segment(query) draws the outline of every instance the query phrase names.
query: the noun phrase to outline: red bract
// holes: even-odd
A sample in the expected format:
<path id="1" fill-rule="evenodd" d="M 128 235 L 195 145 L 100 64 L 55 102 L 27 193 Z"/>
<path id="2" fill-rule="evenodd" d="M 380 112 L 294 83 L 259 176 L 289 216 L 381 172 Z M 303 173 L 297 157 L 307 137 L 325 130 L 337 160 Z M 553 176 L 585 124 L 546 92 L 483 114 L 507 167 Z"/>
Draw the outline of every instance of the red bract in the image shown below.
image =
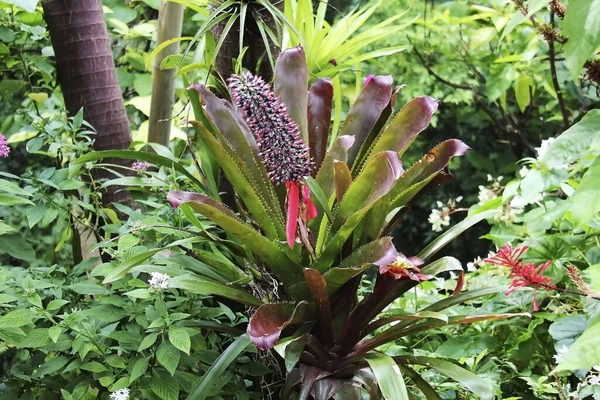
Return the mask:
<path id="1" fill-rule="evenodd" d="M 507 295 L 513 292 L 519 288 L 530 287 L 534 287 L 533 311 L 539 311 L 537 300 L 537 289 L 540 287 L 547 289 L 555 289 L 551 279 L 542 275 L 551 263 L 551 260 L 536 267 L 534 263 L 527 263 L 519 260 L 523 253 L 527 250 L 528 246 L 524 246 L 513 250 L 511 245 L 507 244 L 498 250 L 497 254 L 490 258 L 483 260 L 486 262 L 506 267 L 510 269 L 511 273 L 509 277 L 513 280 L 506 293 Z"/>
<path id="2" fill-rule="evenodd" d="M 424 261 L 417 257 L 406 258 L 402 253 L 399 253 L 394 263 L 388 265 L 380 266 L 379 270 L 380 274 L 390 273 L 395 279 L 400 279 L 404 277 L 407 277 L 417 282 L 428 280 L 432 278 L 430 275 L 422 274 L 418 267 L 424 264 Z"/>

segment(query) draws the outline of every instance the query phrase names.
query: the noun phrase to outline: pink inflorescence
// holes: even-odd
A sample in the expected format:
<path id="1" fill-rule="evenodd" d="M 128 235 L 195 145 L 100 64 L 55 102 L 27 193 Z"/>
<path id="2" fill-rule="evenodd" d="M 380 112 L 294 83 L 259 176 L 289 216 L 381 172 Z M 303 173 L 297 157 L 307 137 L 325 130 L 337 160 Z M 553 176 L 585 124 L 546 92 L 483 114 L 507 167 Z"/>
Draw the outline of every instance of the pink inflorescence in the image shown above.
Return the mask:
<path id="1" fill-rule="evenodd" d="M 6 137 L 4 135 L 0 134 L 0 157 L 4 157 L 4 158 L 8 157 L 9 153 L 10 153 L 10 149 L 8 145 Z"/>
<path id="2" fill-rule="evenodd" d="M 545 270 L 551 265 L 551 260 L 536 267 L 534 263 L 528 263 L 518 260 L 528 248 L 528 246 L 524 246 L 520 248 L 513 249 L 510 244 L 506 244 L 492 257 L 483 261 L 502 266 L 511 269 L 510 278 L 513 280 L 506 294 L 510 294 L 519 288 L 528 287 L 534 287 L 533 311 L 539 311 L 536 294 L 538 288 L 555 289 L 551 279 L 542 275 Z"/>
<path id="3" fill-rule="evenodd" d="M 261 78 L 248 72 L 240 75 L 233 75 L 229 80 L 229 85 L 234 103 L 241 111 L 245 120 L 256 138 L 262 159 L 271 180 L 277 184 L 288 182 L 297 182 L 310 174 L 310 164 L 309 149 L 300 137 L 298 125 L 289 116 L 286 105 L 278 99 L 268 84 Z"/>
<path id="4" fill-rule="evenodd" d="M 151 164 L 147 162 L 143 161 L 136 161 L 138 162 L 134 162 L 131 167 L 135 170 L 139 172 L 142 172 L 146 170 L 151 167 Z"/>

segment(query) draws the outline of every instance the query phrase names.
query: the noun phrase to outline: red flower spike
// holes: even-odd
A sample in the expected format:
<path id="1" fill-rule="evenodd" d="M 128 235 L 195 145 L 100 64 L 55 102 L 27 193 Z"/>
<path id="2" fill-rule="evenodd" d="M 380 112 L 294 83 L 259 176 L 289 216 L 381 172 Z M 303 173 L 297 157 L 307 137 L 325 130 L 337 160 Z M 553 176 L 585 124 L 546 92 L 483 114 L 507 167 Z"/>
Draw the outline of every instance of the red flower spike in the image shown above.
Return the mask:
<path id="1" fill-rule="evenodd" d="M 396 260 L 394 263 L 388 265 L 380 266 L 379 270 L 380 274 L 390 273 L 396 280 L 406 277 L 417 282 L 428 280 L 432 278 L 432 276 L 421 273 L 418 267 L 424 264 L 424 261 L 416 257 L 407 258 L 402 253 L 398 253 Z"/>
<path id="2" fill-rule="evenodd" d="M 527 250 L 528 246 L 524 246 L 513 250 L 511 245 L 507 244 L 498 250 L 497 254 L 483 261 L 509 268 L 511 272 L 509 277 L 513 280 L 506 293 L 507 295 L 520 288 L 529 287 L 533 287 L 534 291 L 533 306 L 533 311 L 539 311 L 539 307 L 537 301 L 537 289 L 541 287 L 550 290 L 555 288 L 550 277 L 543 277 L 543 272 L 553 263 L 549 261 L 536 267 L 534 263 L 527 263 L 519 260 L 523 253 Z"/>
<path id="3" fill-rule="evenodd" d="M 296 180 L 295 182 L 287 181 L 286 186 L 288 191 L 287 196 L 287 215 L 286 232 L 287 240 L 289 247 L 293 249 L 295 243 L 296 237 L 296 232 L 298 219 L 299 201 L 299 184 Z"/>
<path id="4" fill-rule="evenodd" d="M 309 220 L 314 219 L 317 215 L 317 209 L 314 203 L 310 198 L 310 193 L 309 189 L 307 185 L 303 185 L 302 187 L 303 193 L 302 198 L 303 196 L 303 203 L 306 204 L 307 208 L 307 219 Z"/>

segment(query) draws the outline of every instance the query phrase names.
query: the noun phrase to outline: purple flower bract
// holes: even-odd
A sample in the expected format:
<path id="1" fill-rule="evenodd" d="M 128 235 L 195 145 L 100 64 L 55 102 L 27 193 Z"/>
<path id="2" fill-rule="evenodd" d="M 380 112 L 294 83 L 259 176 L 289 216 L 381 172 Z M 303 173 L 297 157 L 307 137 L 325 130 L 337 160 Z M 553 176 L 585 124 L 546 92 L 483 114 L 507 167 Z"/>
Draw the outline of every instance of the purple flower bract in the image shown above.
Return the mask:
<path id="1" fill-rule="evenodd" d="M 299 127 L 288 114 L 286 105 L 279 100 L 270 87 L 261 77 L 255 76 L 250 73 L 245 73 L 240 75 L 233 75 L 229 80 L 229 87 L 231 91 L 233 101 L 241 112 L 257 141 L 262 159 L 271 180 L 277 184 L 288 182 L 297 182 L 310 174 L 310 167 L 309 149 L 299 135 Z"/>

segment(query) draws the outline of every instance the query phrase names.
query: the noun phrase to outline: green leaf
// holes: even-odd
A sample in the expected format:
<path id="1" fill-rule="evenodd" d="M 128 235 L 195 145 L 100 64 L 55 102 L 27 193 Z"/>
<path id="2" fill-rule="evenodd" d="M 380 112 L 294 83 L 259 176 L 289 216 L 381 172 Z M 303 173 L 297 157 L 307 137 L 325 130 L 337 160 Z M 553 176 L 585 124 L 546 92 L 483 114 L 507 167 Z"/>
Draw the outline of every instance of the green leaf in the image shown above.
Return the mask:
<path id="1" fill-rule="evenodd" d="M 600 348 L 598 345 L 598 337 L 600 337 L 600 324 L 597 317 L 595 323 L 592 323 L 573 344 L 564 358 L 555 370 L 556 372 L 563 371 L 588 370 L 597 365 L 600 364 Z"/>
<path id="2" fill-rule="evenodd" d="M 448 361 L 430 357 L 422 357 L 400 356 L 394 358 L 397 362 L 424 365 L 435 369 L 439 372 L 453 379 L 468 389 L 480 398 L 484 400 L 490 400 L 494 398 L 491 386 L 491 382 L 472 373 Z"/>
<path id="3" fill-rule="evenodd" d="M 399 367 L 392 357 L 379 353 L 372 353 L 364 356 L 376 377 L 383 396 L 387 400 L 408 400 L 410 399 L 407 392 L 403 376 Z"/>
<path id="4" fill-rule="evenodd" d="M 171 278 L 169 286 L 173 288 L 183 289 L 192 293 L 205 294 L 211 294 L 225 297 L 240 303 L 253 307 L 259 307 L 264 304 L 262 301 L 248 293 L 240 289 L 237 289 L 231 286 L 215 282 L 196 276 L 189 274 Z"/>
<path id="5" fill-rule="evenodd" d="M 73 291 L 76 293 L 86 295 L 106 295 L 111 292 L 106 288 L 90 281 L 83 281 L 85 282 L 80 282 L 67 286 L 68 289 Z"/>
<path id="6" fill-rule="evenodd" d="M 158 348 L 156 352 L 156 356 L 159 363 L 166 368 L 169 373 L 173 376 L 175 373 L 180 360 L 180 351 L 169 343 L 163 342 Z"/>
<path id="7" fill-rule="evenodd" d="M 600 15 L 600 0 L 571 0 L 568 5 L 562 25 L 564 34 L 568 39 L 567 43 L 563 46 L 567 65 L 572 74 L 573 80 L 577 81 L 583 66 L 586 61 L 591 58 L 595 50 L 600 43 Z"/>
<path id="8" fill-rule="evenodd" d="M 138 359 L 133 366 L 130 377 L 129 378 L 129 385 L 139 378 L 143 376 L 146 372 L 149 366 L 148 359 L 149 361 L 149 357 L 143 357 L 139 359 Z"/>
<path id="9" fill-rule="evenodd" d="M 150 347 L 151 346 L 155 343 L 158 337 L 159 333 L 150 333 L 143 339 L 139 346 L 138 351 L 139 352 Z"/>
<path id="10" fill-rule="evenodd" d="M 247 347 L 251 342 L 249 335 L 245 334 L 238 337 L 219 357 L 207 371 L 205 375 L 201 378 L 188 397 L 187 400 L 205 400 L 211 392 L 213 384 L 223 373 Z"/>
<path id="11" fill-rule="evenodd" d="M 439 236 L 422 250 L 417 256 L 423 260 L 427 260 L 437 253 L 440 250 L 465 231 L 474 225 L 485 219 L 490 218 L 496 215 L 496 210 L 490 210 L 469 216 Z"/>
<path id="12" fill-rule="evenodd" d="M 152 374 L 152 378 L 150 381 L 150 388 L 160 399 L 165 400 L 179 400 L 179 384 L 177 380 L 172 378 L 167 375 L 163 373 L 159 373 L 153 369 Z"/>
<path id="13" fill-rule="evenodd" d="M 586 173 L 582 177 L 580 184 L 572 198 L 572 211 L 574 222 L 581 227 L 585 227 L 591 222 L 593 218 L 600 210 L 600 157 L 597 157 Z"/>
<path id="14" fill-rule="evenodd" d="M 48 334 L 51 340 L 55 343 L 57 343 L 59 337 L 62 331 L 62 328 L 59 326 L 53 326 L 48 329 Z"/>
<path id="15" fill-rule="evenodd" d="M 0 235 L 9 234 L 15 232 L 17 231 L 12 227 L 13 226 L 8 225 L 1 221 L 0 222 Z"/>
<path id="16" fill-rule="evenodd" d="M 170 342 L 178 349 L 189 355 L 190 351 L 191 343 L 190 337 L 188 333 L 185 328 L 170 326 L 168 332 L 168 337 Z"/>
<path id="17" fill-rule="evenodd" d="M 532 101 L 531 95 L 534 91 L 535 87 L 533 79 L 530 75 L 521 74 L 518 78 L 515 83 L 515 94 L 518 106 L 523 113 L 527 107 Z"/>
<path id="18" fill-rule="evenodd" d="M 37 369 L 33 375 L 33 377 L 38 378 L 48 375 L 52 374 L 62 369 L 70 360 L 70 358 L 63 356 L 59 356 L 49 360 L 42 365 Z"/>
<path id="19" fill-rule="evenodd" d="M 290 259 L 279 245 L 269 240 L 257 232 L 251 227 L 243 222 L 230 210 L 220 203 L 200 194 L 187 192 L 171 191 L 168 196 L 168 198 L 172 206 L 177 207 L 181 204 L 188 204 L 207 218 L 219 225 L 224 230 L 238 239 L 242 243 L 257 254 L 270 268 L 278 277 L 284 285 L 290 286 L 295 283 L 303 279 L 300 267 Z"/>
<path id="20" fill-rule="evenodd" d="M 34 203 L 29 200 L 25 198 L 10 194 L 2 193 L 0 193 L 0 206 L 10 206 L 27 204 L 28 205 L 34 205 Z"/>
<path id="21" fill-rule="evenodd" d="M 32 315 L 28 310 L 24 309 L 19 309 L 8 312 L 5 316 L 0 317 L 0 328 L 17 328 L 26 325 L 30 324 L 32 321 Z"/>
<path id="22" fill-rule="evenodd" d="M 4 0 L 6 3 L 15 5 L 21 8 L 30 13 L 32 13 L 35 11 L 38 4 L 39 0 Z"/>
<path id="23" fill-rule="evenodd" d="M 107 158 L 114 158 L 146 161 L 152 164 L 163 166 L 169 169 L 173 168 L 187 177 L 199 188 L 204 188 L 203 184 L 181 164 L 163 156 L 153 153 L 130 150 L 107 150 L 105 151 L 95 151 L 84 155 L 75 160 L 74 163 L 81 164 L 88 162 L 95 161 Z"/>
<path id="24" fill-rule="evenodd" d="M 88 362 L 80 366 L 80 369 L 96 373 L 106 371 L 106 367 L 98 362 L 94 361 L 90 362 Z"/>

